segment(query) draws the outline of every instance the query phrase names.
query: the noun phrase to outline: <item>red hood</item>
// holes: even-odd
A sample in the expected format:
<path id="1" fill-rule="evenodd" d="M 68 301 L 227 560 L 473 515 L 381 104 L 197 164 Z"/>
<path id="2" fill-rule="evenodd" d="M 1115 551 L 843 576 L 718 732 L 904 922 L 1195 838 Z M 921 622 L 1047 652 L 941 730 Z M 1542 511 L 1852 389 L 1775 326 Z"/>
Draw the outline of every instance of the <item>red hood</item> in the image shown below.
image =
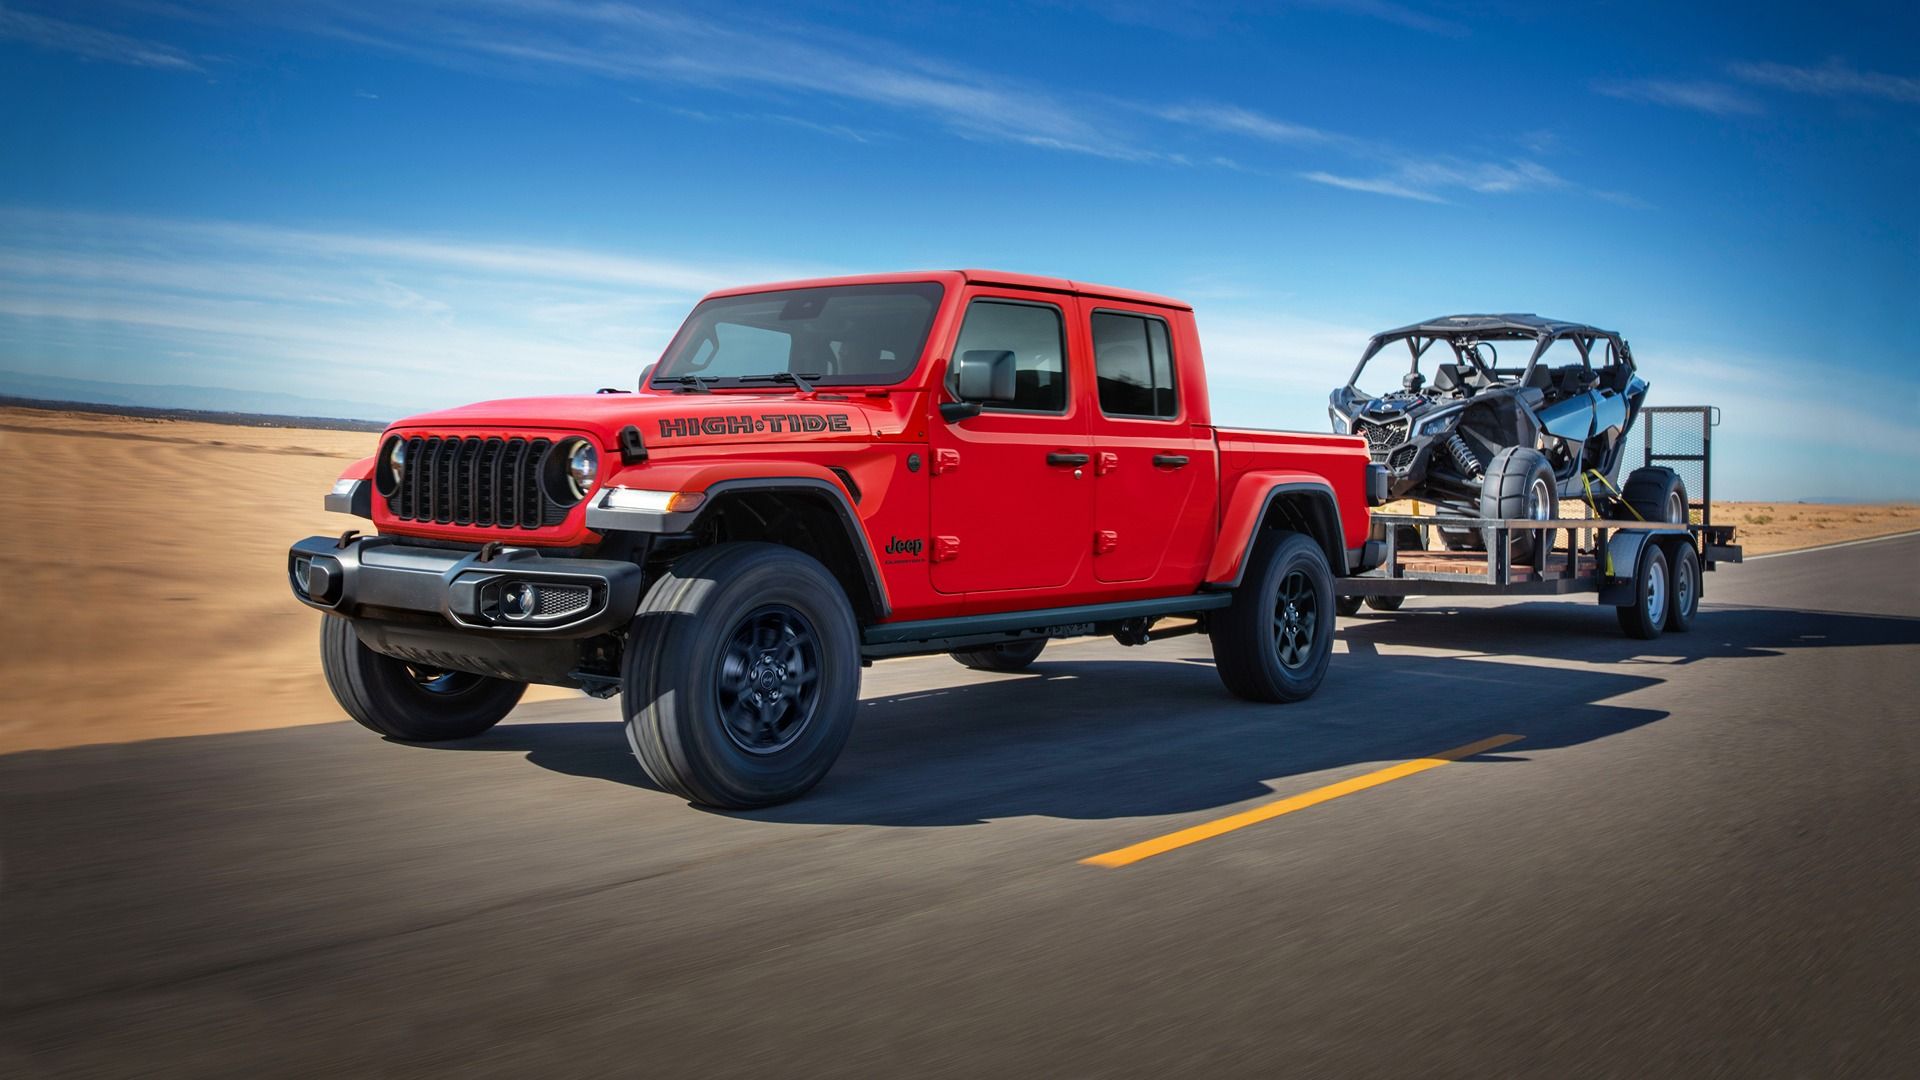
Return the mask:
<path id="1" fill-rule="evenodd" d="M 843 400 L 785 393 L 649 394 L 599 394 L 497 400 L 414 416 L 393 423 L 390 430 L 419 429 L 438 431 L 469 428 L 585 433 L 605 448 L 617 447 L 619 429 L 634 424 L 650 448 L 727 443 L 862 439 L 898 433 L 903 426 L 903 404 L 914 395 L 896 393 L 884 397 L 850 396 Z"/>

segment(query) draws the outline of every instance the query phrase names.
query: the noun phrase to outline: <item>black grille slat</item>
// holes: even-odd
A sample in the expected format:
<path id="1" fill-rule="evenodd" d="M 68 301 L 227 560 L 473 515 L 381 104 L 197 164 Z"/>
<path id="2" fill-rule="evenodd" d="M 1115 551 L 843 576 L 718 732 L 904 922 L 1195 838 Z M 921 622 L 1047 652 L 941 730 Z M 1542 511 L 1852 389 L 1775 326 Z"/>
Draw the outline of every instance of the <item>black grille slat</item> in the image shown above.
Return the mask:
<path id="1" fill-rule="evenodd" d="M 422 522 L 509 529 L 535 529 L 564 522 L 570 507 L 549 501 L 541 485 L 542 471 L 554 441 L 546 438 L 455 436 L 413 436 L 406 439 L 407 460 L 404 479 L 386 500 L 387 509 L 397 518 Z"/>

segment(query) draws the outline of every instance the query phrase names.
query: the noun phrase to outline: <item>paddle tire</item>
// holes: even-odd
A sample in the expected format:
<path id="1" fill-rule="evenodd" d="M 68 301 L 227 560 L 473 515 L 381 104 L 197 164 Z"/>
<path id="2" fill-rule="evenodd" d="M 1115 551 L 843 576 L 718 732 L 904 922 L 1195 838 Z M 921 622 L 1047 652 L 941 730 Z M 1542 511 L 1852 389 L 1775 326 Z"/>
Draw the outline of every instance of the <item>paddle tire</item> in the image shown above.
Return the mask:
<path id="1" fill-rule="evenodd" d="M 1634 587 L 1634 602 L 1616 608 L 1619 624 L 1628 637 L 1644 640 L 1657 639 L 1665 628 L 1672 600 L 1671 577 L 1667 556 L 1656 544 L 1647 544 L 1643 550 L 1635 572 Z"/>
<path id="2" fill-rule="evenodd" d="M 1675 471 L 1669 468 L 1649 466 L 1634 470 L 1621 489 L 1622 498 L 1641 521 L 1687 524 L 1690 516 L 1688 498 L 1683 481 Z"/>
<path id="3" fill-rule="evenodd" d="M 1487 468 L 1480 497 L 1480 516 L 1486 519 L 1519 519 L 1550 520 L 1558 513 L 1557 486 L 1551 465 L 1543 453 L 1530 447 L 1511 447 L 1501 451 Z M 1537 551 L 1543 556 L 1551 552 L 1556 534 L 1554 530 L 1531 530 L 1515 528 L 1506 534 L 1511 544 L 1510 557 L 1514 563 L 1533 562 Z M 1492 542 L 1501 534 L 1488 528 L 1485 541 Z"/>
<path id="4" fill-rule="evenodd" d="M 526 684 L 464 672 L 424 668 L 371 650 L 360 641 L 348 619 L 330 616 L 323 618 L 320 635 L 323 672 L 332 695 L 350 717 L 363 726 L 386 737 L 406 742 L 437 742 L 477 736 L 494 726 L 512 710 L 526 690 Z"/>
<path id="5" fill-rule="evenodd" d="M 644 771 L 659 786 L 699 804 L 722 808 L 752 808 L 784 802 L 807 792 L 831 769 L 852 729 L 860 679 L 858 627 L 849 601 L 835 579 L 817 560 L 792 549 L 768 543 L 727 543 L 707 548 L 679 559 L 651 586 L 632 624 L 623 670 L 623 707 L 630 744 Z"/>
<path id="6" fill-rule="evenodd" d="M 955 661 L 971 669 L 991 672 L 1012 673 L 1024 670 L 1036 660 L 1046 646 L 1046 638 L 1029 641 L 1008 643 L 952 651 L 950 654 Z"/>
<path id="7" fill-rule="evenodd" d="M 1264 532 L 1253 551 L 1242 586 L 1234 591 L 1232 605 L 1214 615 L 1209 627 L 1216 670 L 1229 691 L 1245 700 L 1274 703 L 1299 701 L 1313 694 L 1324 677 L 1331 655 L 1335 606 L 1332 578 L 1326 557 L 1314 540 L 1297 532 Z"/>

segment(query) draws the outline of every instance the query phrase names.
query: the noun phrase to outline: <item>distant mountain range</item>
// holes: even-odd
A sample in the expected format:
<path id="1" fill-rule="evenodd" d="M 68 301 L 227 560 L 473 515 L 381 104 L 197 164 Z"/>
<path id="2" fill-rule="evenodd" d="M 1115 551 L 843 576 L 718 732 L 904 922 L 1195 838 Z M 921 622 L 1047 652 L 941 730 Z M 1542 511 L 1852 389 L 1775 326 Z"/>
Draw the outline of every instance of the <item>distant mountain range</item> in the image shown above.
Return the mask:
<path id="1" fill-rule="evenodd" d="M 182 385 L 161 385 L 97 381 L 0 370 L 0 395 L 53 402 L 72 402 L 167 411 L 188 410 L 193 411 L 266 415 L 283 417 L 387 422 L 401 415 L 403 410 L 393 406 L 349 400 L 311 398 L 295 394 Z"/>

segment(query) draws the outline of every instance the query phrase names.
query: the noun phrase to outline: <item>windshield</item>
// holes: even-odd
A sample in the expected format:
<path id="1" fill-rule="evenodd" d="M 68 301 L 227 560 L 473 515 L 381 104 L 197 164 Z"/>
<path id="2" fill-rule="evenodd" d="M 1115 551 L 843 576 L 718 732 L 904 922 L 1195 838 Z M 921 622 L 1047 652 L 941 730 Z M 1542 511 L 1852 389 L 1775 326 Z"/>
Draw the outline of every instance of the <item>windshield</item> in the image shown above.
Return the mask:
<path id="1" fill-rule="evenodd" d="M 809 383 L 832 385 L 874 385 L 896 383 L 912 372 L 920 357 L 944 290 L 938 283 L 918 282 L 785 290 L 715 298 L 701 303 L 691 314 L 657 366 L 650 385 L 664 387 L 690 375 L 717 385 L 733 385 L 743 378 L 795 372 Z"/>

